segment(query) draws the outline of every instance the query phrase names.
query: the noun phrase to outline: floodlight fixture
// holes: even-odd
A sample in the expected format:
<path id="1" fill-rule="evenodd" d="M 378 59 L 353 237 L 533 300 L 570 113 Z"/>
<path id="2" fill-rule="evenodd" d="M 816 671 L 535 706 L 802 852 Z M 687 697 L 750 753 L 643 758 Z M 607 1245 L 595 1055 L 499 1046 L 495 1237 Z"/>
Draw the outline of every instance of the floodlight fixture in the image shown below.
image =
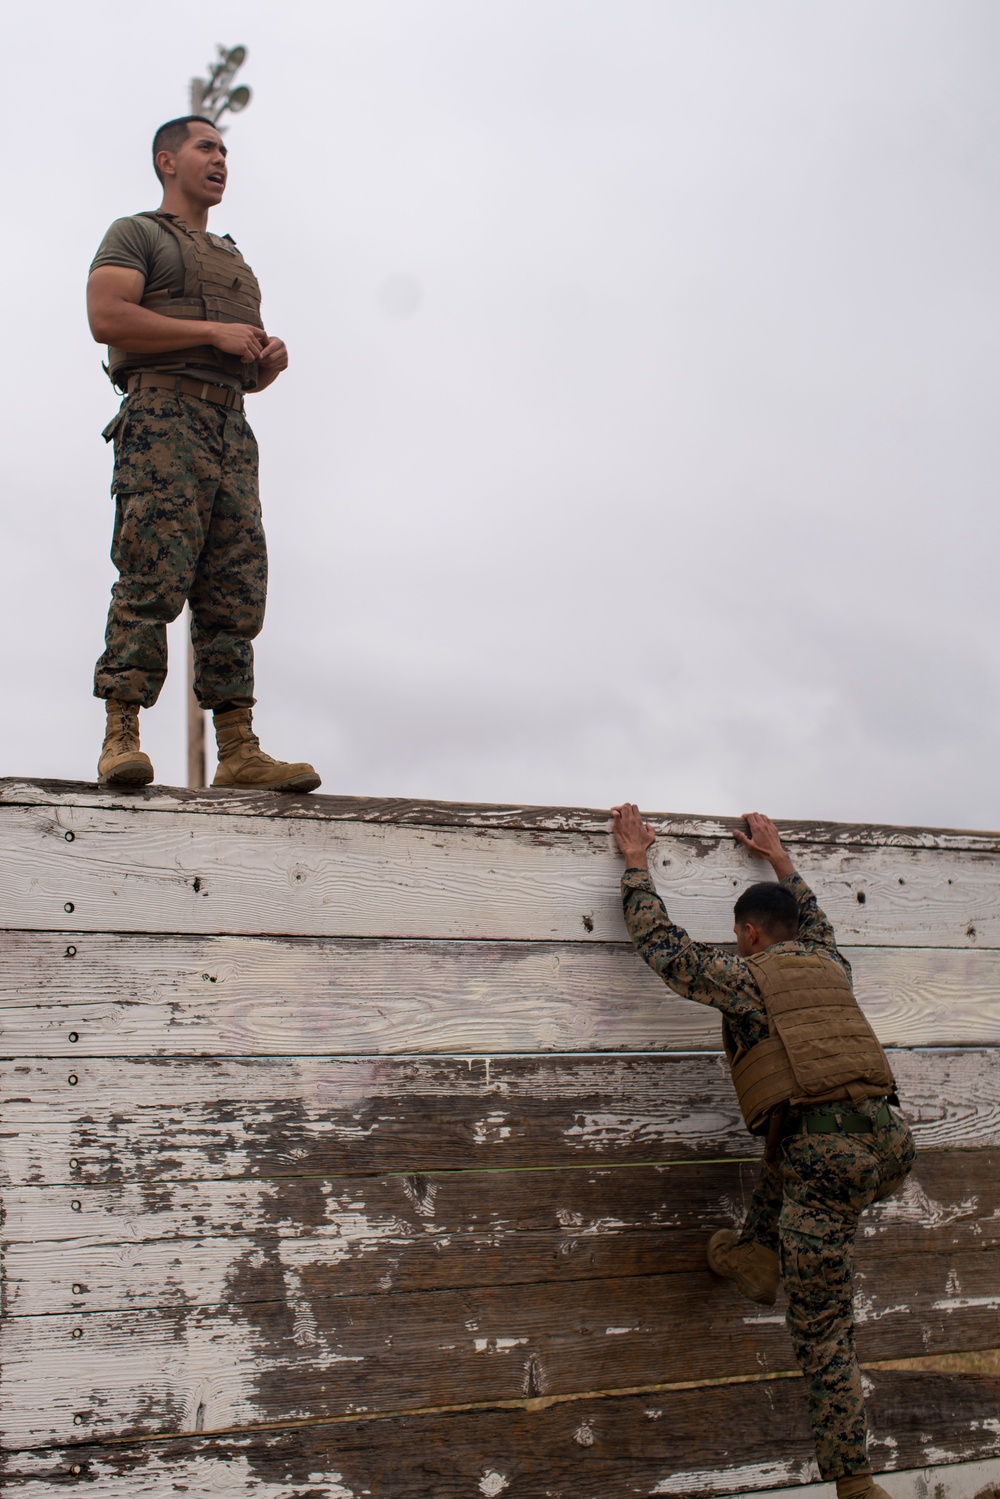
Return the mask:
<path id="1" fill-rule="evenodd" d="M 234 88 L 230 87 L 237 72 L 247 57 L 247 47 L 239 46 L 228 49 L 220 44 L 217 49 L 218 55 L 217 61 L 209 69 L 208 78 L 192 78 L 190 90 L 191 113 L 203 115 L 217 125 L 222 116 L 227 110 L 235 114 L 245 108 L 251 100 L 251 90 L 243 85 Z"/>

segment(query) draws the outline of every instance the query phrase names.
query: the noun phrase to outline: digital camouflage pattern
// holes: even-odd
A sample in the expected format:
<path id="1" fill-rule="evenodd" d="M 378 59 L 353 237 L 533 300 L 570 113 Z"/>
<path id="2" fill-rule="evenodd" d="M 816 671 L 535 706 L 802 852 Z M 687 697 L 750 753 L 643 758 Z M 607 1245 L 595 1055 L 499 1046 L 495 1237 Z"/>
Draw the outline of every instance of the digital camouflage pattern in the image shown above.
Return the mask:
<path id="1" fill-rule="evenodd" d="M 671 922 L 649 875 L 643 870 L 627 870 L 621 880 L 625 919 L 633 944 L 642 958 L 677 994 L 720 1009 L 734 1038 L 748 1049 L 769 1035 L 767 1015 L 753 971 L 742 958 L 715 945 L 693 941 L 684 929 Z M 796 941 L 776 944 L 767 951 L 774 953 L 822 952 L 837 961 L 851 980 L 851 965 L 835 946 L 833 929 L 805 881 L 794 870 L 782 883 L 797 901 L 799 926 Z"/>
<path id="2" fill-rule="evenodd" d="M 149 389 L 128 396 L 105 435 L 116 444 L 112 486 L 116 507 L 111 556 L 120 576 L 113 588 L 106 630 L 106 648 L 95 669 L 95 696 L 152 706 L 158 696 L 167 672 L 166 626 L 191 602 L 195 694 L 203 708 L 210 709 L 226 702 L 244 708 L 253 705 L 253 641 L 262 627 L 266 603 L 267 559 L 259 499 L 257 443 L 243 413 L 169 390 Z"/>
<path id="3" fill-rule="evenodd" d="M 741 1242 L 756 1241 L 778 1252 L 787 1303 L 786 1320 L 796 1359 L 804 1375 L 820 1474 L 824 1481 L 868 1470 L 865 1410 L 854 1336 L 853 1291 L 854 1243 L 859 1217 L 872 1200 L 890 1193 L 902 1182 L 913 1164 L 915 1149 L 910 1129 L 896 1113 L 888 1124 L 870 1134 L 797 1134 L 784 1137 L 774 1163 L 765 1163 L 739 1238 Z M 873 1118 L 882 1102 L 870 1099 L 855 1108 Z"/>
<path id="4" fill-rule="evenodd" d="M 893 1113 L 889 1124 L 868 1134 L 786 1134 L 773 1162 L 764 1162 L 739 1242 L 755 1241 L 779 1253 L 787 1304 L 786 1320 L 796 1358 L 804 1376 L 820 1474 L 825 1481 L 868 1470 L 865 1411 L 854 1337 L 853 1292 L 854 1240 L 860 1215 L 873 1200 L 889 1193 L 904 1180 L 916 1156 L 911 1132 L 900 1116 Z M 635 949 L 675 992 L 719 1009 L 731 1034 L 749 1048 L 768 1035 L 767 1013 L 751 968 L 743 959 L 714 945 L 693 941 L 683 929 L 671 922 L 647 872 L 629 869 L 621 880 L 625 918 Z M 799 915 L 798 941 L 774 945 L 772 952 L 824 951 L 850 973 L 850 965 L 836 947 L 833 929 L 804 880 L 795 871 L 782 882 L 796 897 Z M 883 1101 L 875 1098 L 851 1107 L 875 1120 Z"/>

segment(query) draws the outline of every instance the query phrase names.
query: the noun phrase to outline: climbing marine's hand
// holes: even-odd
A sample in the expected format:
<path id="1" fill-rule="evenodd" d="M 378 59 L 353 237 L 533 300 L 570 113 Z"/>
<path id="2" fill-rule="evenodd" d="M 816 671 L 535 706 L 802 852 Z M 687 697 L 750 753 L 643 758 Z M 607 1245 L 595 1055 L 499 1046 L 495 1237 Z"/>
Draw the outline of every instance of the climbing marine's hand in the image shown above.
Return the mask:
<path id="1" fill-rule="evenodd" d="M 643 821 L 635 804 L 626 803 L 612 808 L 614 837 L 628 868 L 647 868 L 647 850 L 655 840 L 655 833 L 651 825 Z"/>
<path id="2" fill-rule="evenodd" d="M 743 815 L 750 831 L 749 836 L 740 830 L 734 830 L 734 837 L 748 852 L 769 862 L 780 880 L 793 871 L 793 865 L 783 846 L 777 828 L 770 818 L 760 813 L 752 812 Z"/>

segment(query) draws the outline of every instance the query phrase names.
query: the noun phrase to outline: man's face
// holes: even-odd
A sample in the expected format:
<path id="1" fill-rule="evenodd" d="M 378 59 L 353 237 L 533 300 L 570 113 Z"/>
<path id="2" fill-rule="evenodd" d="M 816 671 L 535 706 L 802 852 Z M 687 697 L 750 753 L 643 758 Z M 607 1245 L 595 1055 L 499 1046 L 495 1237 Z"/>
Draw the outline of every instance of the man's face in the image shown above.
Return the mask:
<path id="1" fill-rule="evenodd" d="M 219 204 L 224 193 L 227 179 L 226 149 L 219 132 L 212 126 L 197 121 L 188 125 L 188 137 L 175 152 L 169 153 L 173 171 L 172 180 L 186 196 L 209 207 Z"/>

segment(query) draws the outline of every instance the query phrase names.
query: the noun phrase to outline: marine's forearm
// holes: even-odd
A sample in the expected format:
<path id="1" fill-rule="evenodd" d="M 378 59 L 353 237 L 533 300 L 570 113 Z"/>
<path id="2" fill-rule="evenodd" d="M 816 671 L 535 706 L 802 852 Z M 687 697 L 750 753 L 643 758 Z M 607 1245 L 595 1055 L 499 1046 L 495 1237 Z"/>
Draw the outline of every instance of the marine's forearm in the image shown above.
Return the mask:
<path id="1" fill-rule="evenodd" d="M 89 310 L 90 329 L 96 342 L 137 354 L 170 352 L 194 346 L 213 345 L 220 325 L 204 320 L 168 317 L 122 298 L 111 300 Z"/>

